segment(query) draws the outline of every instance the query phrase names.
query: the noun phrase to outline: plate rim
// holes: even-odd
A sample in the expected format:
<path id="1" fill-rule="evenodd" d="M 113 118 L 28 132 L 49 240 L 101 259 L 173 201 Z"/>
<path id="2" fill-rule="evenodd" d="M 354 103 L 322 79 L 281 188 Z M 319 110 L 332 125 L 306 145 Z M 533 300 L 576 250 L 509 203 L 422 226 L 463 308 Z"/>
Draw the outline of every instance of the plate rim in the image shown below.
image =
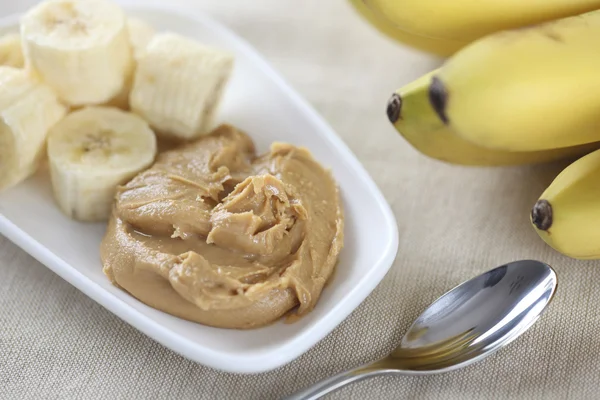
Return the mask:
<path id="1" fill-rule="evenodd" d="M 305 353 L 328 335 L 360 305 L 381 281 L 390 269 L 398 252 L 399 238 L 397 221 L 388 203 L 372 178 L 348 146 L 325 120 L 245 39 L 201 11 L 193 8 L 142 0 L 116 0 L 127 10 L 150 10 L 168 12 L 180 18 L 190 18 L 198 21 L 229 41 L 235 42 L 241 52 L 272 80 L 311 122 L 322 132 L 321 136 L 337 149 L 346 162 L 350 163 L 373 195 L 386 224 L 383 230 L 387 239 L 387 245 L 382 254 L 365 275 L 361 284 L 354 286 L 345 296 L 345 302 L 335 304 L 318 320 L 303 332 L 294 336 L 282 345 L 256 354 L 251 352 L 232 356 L 191 341 L 133 308 L 114 296 L 38 242 L 0 213 L 0 233 L 62 278 L 109 311 L 144 334 L 184 357 L 200 364 L 226 372 L 246 374 L 267 372 L 287 364 Z M 5 29 L 12 24 L 18 23 L 22 13 L 0 17 L 0 29 Z"/>

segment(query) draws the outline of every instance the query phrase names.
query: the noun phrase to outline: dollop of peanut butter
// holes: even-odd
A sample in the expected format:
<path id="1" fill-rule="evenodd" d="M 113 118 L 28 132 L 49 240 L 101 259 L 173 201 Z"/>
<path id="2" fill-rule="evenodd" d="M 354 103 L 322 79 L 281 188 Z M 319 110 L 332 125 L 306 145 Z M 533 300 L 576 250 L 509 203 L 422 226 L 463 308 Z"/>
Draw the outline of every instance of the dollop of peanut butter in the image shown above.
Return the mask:
<path id="1" fill-rule="evenodd" d="M 274 143 L 267 154 L 257 157 L 252 140 L 244 133 L 229 125 L 222 125 L 200 140 L 161 154 L 154 165 L 118 190 L 112 216 L 101 246 L 101 256 L 105 273 L 115 284 L 150 306 L 182 318 L 208 325 L 227 328 L 252 328 L 269 324 L 295 308 L 293 316 L 301 316 L 313 309 L 334 269 L 343 243 L 343 213 L 337 185 L 330 174 L 305 149 L 282 143 Z"/>

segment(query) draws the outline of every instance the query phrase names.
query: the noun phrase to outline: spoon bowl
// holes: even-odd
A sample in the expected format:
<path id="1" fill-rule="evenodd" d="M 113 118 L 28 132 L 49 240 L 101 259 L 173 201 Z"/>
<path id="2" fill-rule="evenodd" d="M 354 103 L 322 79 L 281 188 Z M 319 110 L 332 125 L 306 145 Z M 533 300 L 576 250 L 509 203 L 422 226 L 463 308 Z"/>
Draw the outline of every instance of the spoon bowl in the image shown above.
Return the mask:
<path id="1" fill-rule="evenodd" d="M 502 265 L 459 285 L 438 299 L 417 318 L 403 337 L 400 344 L 388 357 L 332 377 L 287 398 L 291 400 L 313 400 L 352 382 L 383 374 L 422 375 L 445 372 L 460 368 L 484 358 L 516 339 L 538 319 L 553 298 L 557 287 L 556 273 L 549 265 L 533 260 L 523 260 Z"/>

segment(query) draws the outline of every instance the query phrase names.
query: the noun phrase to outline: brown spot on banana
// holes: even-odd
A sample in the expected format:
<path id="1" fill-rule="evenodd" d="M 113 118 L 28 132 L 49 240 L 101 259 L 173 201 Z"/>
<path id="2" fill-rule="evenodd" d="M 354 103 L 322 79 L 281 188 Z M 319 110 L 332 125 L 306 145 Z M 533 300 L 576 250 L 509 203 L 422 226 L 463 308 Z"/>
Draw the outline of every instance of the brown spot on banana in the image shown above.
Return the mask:
<path id="1" fill-rule="evenodd" d="M 386 110 L 388 118 L 392 124 L 398 121 L 401 117 L 402 100 L 400 96 L 395 92 L 388 101 L 387 106 L 387 110 Z"/>
<path id="2" fill-rule="evenodd" d="M 448 93 L 442 81 L 438 77 L 434 76 L 429 87 L 429 99 L 430 103 L 440 119 L 445 125 L 449 124 L 449 120 L 447 115 L 446 110 L 448 99 Z"/>
<path id="3" fill-rule="evenodd" d="M 553 41 L 561 43 L 563 42 L 563 39 L 561 35 L 555 31 L 549 28 L 545 28 L 547 29 L 542 30 L 543 35 Z"/>
<path id="4" fill-rule="evenodd" d="M 553 221 L 553 213 L 551 204 L 547 200 L 539 199 L 533 207 L 531 213 L 531 218 L 532 222 L 536 228 L 542 231 L 548 231 L 552 225 Z"/>

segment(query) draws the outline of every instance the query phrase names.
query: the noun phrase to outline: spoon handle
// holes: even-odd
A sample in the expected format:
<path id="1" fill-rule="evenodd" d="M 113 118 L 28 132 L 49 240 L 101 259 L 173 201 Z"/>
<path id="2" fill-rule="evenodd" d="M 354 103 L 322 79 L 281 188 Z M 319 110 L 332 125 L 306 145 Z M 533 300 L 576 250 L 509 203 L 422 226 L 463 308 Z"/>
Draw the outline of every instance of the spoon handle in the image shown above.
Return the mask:
<path id="1" fill-rule="evenodd" d="M 343 372 L 339 374 L 323 380 L 307 388 L 282 399 L 283 400 L 316 400 L 327 394 L 351 383 L 391 372 L 391 371 L 383 369 L 375 369 L 367 368 L 371 365 L 367 365 Z"/>

